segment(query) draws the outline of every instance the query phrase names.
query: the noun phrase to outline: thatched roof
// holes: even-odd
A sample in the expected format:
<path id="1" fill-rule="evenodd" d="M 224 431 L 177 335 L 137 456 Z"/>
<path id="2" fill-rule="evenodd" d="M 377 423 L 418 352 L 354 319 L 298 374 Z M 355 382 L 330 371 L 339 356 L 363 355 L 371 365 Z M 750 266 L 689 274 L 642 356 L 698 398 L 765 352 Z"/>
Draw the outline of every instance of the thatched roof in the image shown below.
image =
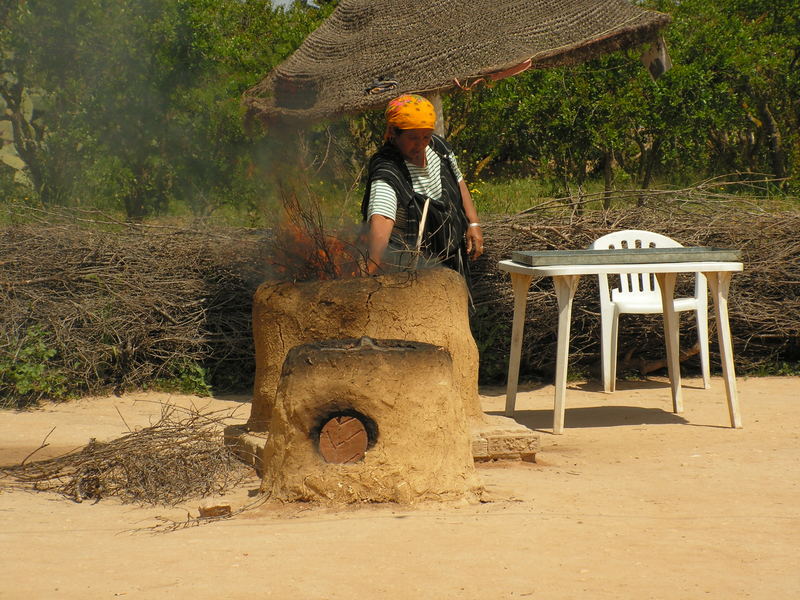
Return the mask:
<path id="1" fill-rule="evenodd" d="M 278 119 L 319 119 L 384 106 L 388 99 L 405 92 L 439 92 L 458 85 L 470 85 L 480 78 L 499 78 L 525 68 L 544 68 L 578 63 L 602 54 L 653 40 L 670 19 L 668 15 L 634 6 L 624 0 L 342 0 L 330 17 L 304 41 L 298 50 L 243 96 L 250 116 L 268 122 Z"/>

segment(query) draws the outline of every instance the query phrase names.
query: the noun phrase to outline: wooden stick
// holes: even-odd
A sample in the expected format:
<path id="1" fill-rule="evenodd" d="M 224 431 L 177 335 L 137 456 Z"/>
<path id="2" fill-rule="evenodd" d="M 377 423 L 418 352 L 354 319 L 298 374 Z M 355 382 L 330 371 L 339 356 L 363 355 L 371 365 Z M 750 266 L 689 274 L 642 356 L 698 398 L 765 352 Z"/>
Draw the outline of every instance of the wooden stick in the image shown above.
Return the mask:
<path id="1" fill-rule="evenodd" d="M 426 196 L 426 198 L 419 226 L 418 235 L 415 249 L 416 253 L 412 265 L 412 269 L 416 270 L 421 249 L 422 240 L 428 212 L 430 202 L 430 198 Z"/>

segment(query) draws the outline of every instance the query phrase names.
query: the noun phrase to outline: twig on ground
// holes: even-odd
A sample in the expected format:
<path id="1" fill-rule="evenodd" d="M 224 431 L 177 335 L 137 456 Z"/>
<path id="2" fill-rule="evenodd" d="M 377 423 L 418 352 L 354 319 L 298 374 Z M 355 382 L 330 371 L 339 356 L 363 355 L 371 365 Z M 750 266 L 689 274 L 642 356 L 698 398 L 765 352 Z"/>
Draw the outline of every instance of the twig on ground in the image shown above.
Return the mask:
<path id="1" fill-rule="evenodd" d="M 155 424 L 126 434 L 109 442 L 102 442 L 92 439 L 83 448 L 59 457 L 0 469 L 0 482 L 10 487 L 58 493 L 77 502 L 89 499 L 99 500 L 105 497 L 118 497 L 124 502 L 159 505 L 175 505 L 188 499 L 220 494 L 242 482 L 253 471 L 240 461 L 223 442 L 222 428 L 231 413 L 204 413 L 163 404 L 161 417 Z"/>

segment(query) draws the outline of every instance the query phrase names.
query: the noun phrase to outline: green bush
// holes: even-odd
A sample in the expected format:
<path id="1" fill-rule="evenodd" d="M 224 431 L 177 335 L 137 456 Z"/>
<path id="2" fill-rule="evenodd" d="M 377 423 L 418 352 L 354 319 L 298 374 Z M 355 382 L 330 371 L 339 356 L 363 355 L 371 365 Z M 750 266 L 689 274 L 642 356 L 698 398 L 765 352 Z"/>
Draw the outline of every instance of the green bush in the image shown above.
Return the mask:
<path id="1" fill-rule="evenodd" d="M 67 378 L 57 366 L 57 351 L 48 344 L 48 334 L 38 326 L 28 328 L 14 352 L 5 352 L 0 359 L 0 405 L 8 406 L 13 405 L 20 406 L 33 403 L 44 397 L 55 400 L 64 400 L 71 397 L 67 383 Z"/>
<path id="2" fill-rule="evenodd" d="M 171 375 L 167 377 L 159 378 L 153 381 L 152 388 L 162 391 L 196 395 L 199 396 L 210 396 L 212 393 L 212 388 L 209 382 L 209 375 L 206 369 L 194 361 L 184 360 L 177 360 L 171 365 L 167 365 Z"/>

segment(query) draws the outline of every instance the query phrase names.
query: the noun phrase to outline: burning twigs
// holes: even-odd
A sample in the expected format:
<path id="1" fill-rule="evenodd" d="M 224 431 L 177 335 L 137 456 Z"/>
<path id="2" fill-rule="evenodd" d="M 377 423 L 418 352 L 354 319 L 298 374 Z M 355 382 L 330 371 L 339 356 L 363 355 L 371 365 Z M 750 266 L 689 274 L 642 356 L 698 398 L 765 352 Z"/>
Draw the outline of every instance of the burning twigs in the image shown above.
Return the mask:
<path id="1" fill-rule="evenodd" d="M 159 505 L 175 505 L 190 499 L 224 493 L 244 481 L 252 473 L 223 443 L 222 426 L 231 416 L 230 411 L 205 413 L 196 410 L 164 405 L 159 420 L 151 426 L 129 433 L 109 442 L 100 442 L 94 439 L 82 448 L 60 457 L 0 469 L 0 482 L 9 487 L 58 493 L 77 502 L 115 496 L 127 503 Z"/>
<path id="2" fill-rule="evenodd" d="M 303 202 L 296 193 L 283 189 L 281 196 L 287 219 L 278 227 L 272 245 L 269 262 L 273 265 L 278 277 L 293 281 L 325 280 L 357 277 L 366 274 L 364 252 L 356 243 L 349 243 L 327 232 L 324 226 L 319 201 L 309 192 Z"/>

